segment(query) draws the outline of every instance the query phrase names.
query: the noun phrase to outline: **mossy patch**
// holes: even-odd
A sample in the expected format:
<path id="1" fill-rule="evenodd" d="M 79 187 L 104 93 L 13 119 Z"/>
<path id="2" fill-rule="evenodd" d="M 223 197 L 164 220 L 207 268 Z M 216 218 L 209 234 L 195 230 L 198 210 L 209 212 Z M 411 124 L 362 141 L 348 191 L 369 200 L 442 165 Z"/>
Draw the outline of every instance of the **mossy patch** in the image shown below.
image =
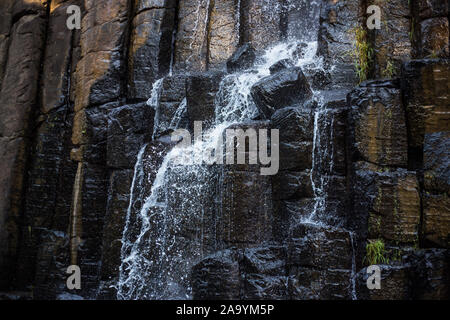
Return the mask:
<path id="1" fill-rule="evenodd" d="M 355 39 L 354 45 L 353 49 L 350 54 L 354 60 L 354 64 L 358 78 L 360 83 L 368 79 L 370 69 L 374 55 L 374 51 L 371 45 L 368 40 L 367 31 L 361 26 L 350 29 L 350 32 Z"/>

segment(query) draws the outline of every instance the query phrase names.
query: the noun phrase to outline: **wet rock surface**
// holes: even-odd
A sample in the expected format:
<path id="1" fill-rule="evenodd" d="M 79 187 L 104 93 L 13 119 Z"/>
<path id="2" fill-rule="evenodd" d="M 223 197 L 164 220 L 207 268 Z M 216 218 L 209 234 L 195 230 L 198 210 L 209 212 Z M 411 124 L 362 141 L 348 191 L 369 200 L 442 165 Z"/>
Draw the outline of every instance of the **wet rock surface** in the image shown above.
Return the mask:
<path id="1" fill-rule="evenodd" d="M 349 114 L 349 121 L 351 133 L 350 136 L 354 136 L 354 141 L 350 142 L 353 146 L 353 153 L 351 156 L 353 160 L 363 160 L 381 165 L 385 165 L 403 167 L 407 167 L 407 152 L 408 148 L 406 123 L 405 114 L 402 104 L 400 91 L 396 83 L 388 81 L 377 81 L 373 82 L 366 82 L 362 84 L 348 96 L 348 102 L 351 107 Z"/>
<path id="2" fill-rule="evenodd" d="M 246 69 L 252 66 L 255 59 L 256 59 L 255 51 L 249 44 L 245 44 L 237 49 L 230 58 L 227 62 L 227 71 L 230 73 L 237 71 Z"/>
<path id="3" fill-rule="evenodd" d="M 223 72 L 218 71 L 216 72 L 212 72 L 201 74 L 196 74 L 189 77 L 186 82 L 187 104 L 187 113 L 189 117 L 189 129 L 194 130 L 194 121 L 202 121 L 203 128 L 205 129 L 210 126 L 215 118 L 215 97 L 219 89 L 220 83 L 223 76 Z"/>
<path id="4" fill-rule="evenodd" d="M 276 110 L 293 105 L 293 104 L 300 105 L 311 97 L 312 94 L 308 82 L 301 69 L 302 68 L 292 68 L 290 69 L 284 69 L 268 77 L 264 78 L 254 85 L 251 90 L 252 96 L 259 110 L 268 120 Z"/>
<path id="5" fill-rule="evenodd" d="M 325 1 L 321 7 L 320 14 L 319 41 L 318 53 L 325 58 L 326 63 L 337 66 L 332 70 L 330 79 L 332 80 L 331 86 L 350 89 L 357 84 L 357 78 L 354 71 L 352 58 L 350 53 L 352 50 L 352 44 L 355 39 L 355 35 L 351 30 L 358 26 L 358 22 L 362 15 L 362 11 L 358 0 L 353 0 L 349 1 Z"/>
<path id="6" fill-rule="evenodd" d="M 175 25 L 175 11 L 176 9 L 174 1 L 160 1 L 160 3 L 148 3 L 148 1 L 136 1 L 137 7 L 136 9 L 137 13 L 132 22 L 132 30 L 128 58 L 128 67 L 130 71 L 128 83 L 128 97 L 132 99 L 147 99 L 151 94 L 151 86 L 150 84 L 167 73 L 171 67 L 172 45 L 173 32 Z"/>
<path id="7" fill-rule="evenodd" d="M 140 148 L 145 142 L 150 140 L 153 130 L 152 124 L 154 117 L 154 110 L 144 103 L 121 106 L 110 111 L 107 116 L 108 120 L 107 139 L 107 163 L 109 167 L 116 168 L 132 168 L 136 161 L 137 154 Z"/>
<path id="8" fill-rule="evenodd" d="M 0 299 L 58 299 L 62 300 L 134 298 L 257 299 L 449 299 L 450 206 L 449 201 L 449 30 L 447 0 L 373 1 L 382 8 L 382 27 L 357 40 L 355 31 L 365 29 L 367 1 L 177 0 L 61 0 L 54 1 L 2 0 L 0 10 Z M 164 163 L 175 146 L 169 134 L 180 127 L 193 132 L 194 121 L 203 121 L 203 131 L 212 127 L 218 117 L 217 98 L 240 105 L 234 114 L 227 114 L 227 129 L 279 129 L 279 169 L 274 176 L 261 175 L 261 163 L 232 165 L 186 164 L 175 165 Z M 357 52 L 358 43 L 372 49 L 366 72 L 368 81 L 359 84 L 355 64 L 363 52 Z M 67 266 L 75 264 L 82 268 L 82 290 L 66 289 Z M 373 262 L 381 267 L 381 290 L 367 290 L 367 266 Z M 67 7 L 73 5 L 81 6 L 81 30 L 66 28 Z M 294 52 L 280 51 L 274 45 L 285 40 L 298 40 Z M 368 248 L 376 243 L 382 260 L 370 262 Z M 252 115 L 242 121 L 244 108 L 252 109 Z M 223 90 L 234 90 L 232 96 L 221 95 Z M 123 258 L 137 252 L 136 261 Z M 232 144 L 237 161 L 238 142 Z M 131 282 L 124 281 L 131 274 Z"/>
<path id="9" fill-rule="evenodd" d="M 372 30 L 375 67 L 374 73 L 377 78 L 391 78 L 397 76 L 401 71 L 401 67 L 402 63 L 411 59 L 413 55 L 413 47 L 412 42 L 413 38 L 411 32 L 414 28 L 411 27 L 410 9 L 410 4 L 400 0 L 386 2 L 384 1 L 375 1 L 371 4 L 379 6 L 384 17 L 381 28 Z"/>

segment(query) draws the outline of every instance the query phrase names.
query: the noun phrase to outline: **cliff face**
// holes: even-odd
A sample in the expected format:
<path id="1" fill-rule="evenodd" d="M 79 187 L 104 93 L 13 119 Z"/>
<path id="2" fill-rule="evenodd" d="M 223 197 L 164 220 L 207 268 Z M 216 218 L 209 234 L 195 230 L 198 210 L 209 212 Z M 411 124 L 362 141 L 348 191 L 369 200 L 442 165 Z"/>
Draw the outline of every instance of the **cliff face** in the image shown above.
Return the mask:
<path id="1" fill-rule="evenodd" d="M 251 90 L 258 113 L 247 127 L 280 129 L 280 171 L 274 177 L 263 177 L 251 166 L 208 171 L 207 192 L 197 192 L 198 202 L 206 213 L 198 222 L 194 216 L 182 221 L 182 237 L 189 243 L 197 243 L 198 225 L 202 225 L 202 251 L 185 272 L 193 298 L 367 299 L 448 298 L 450 231 L 450 154 L 449 97 L 450 78 L 448 2 L 444 1 L 282 0 L 1 0 L 0 13 L 0 298 L 18 296 L 51 299 L 62 298 L 113 299 L 117 297 L 148 298 L 153 294 L 133 295 L 117 283 L 123 275 L 124 240 L 136 242 L 136 230 L 127 231 L 130 217 L 136 216 L 149 194 L 159 168 L 171 146 L 163 139 L 173 128 L 173 120 L 183 102 L 187 111 L 177 125 L 192 129 L 195 119 L 211 124 L 224 79 L 240 64 L 248 67 L 272 45 L 285 41 L 317 42 L 317 55 L 325 66 L 319 70 L 302 65 L 302 69 L 280 63 Z M 382 290 L 369 291 L 365 286 L 367 259 L 366 245 L 379 240 L 385 245 Z M 374 3 L 382 8 L 382 29 L 366 30 L 366 7 Z M 82 290 L 71 291 L 66 288 L 67 266 L 77 264 L 82 270 Z M 82 17 L 81 30 L 69 30 L 66 26 L 68 6 L 79 5 Z M 296 217 L 306 216 L 312 211 L 316 212 L 323 225 L 296 223 Z M 151 232 L 145 238 L 150 259 L 162 254 L 151 246 L 157 242 Z M 169 208 L 181 208 L 180 200 L 190 195 L 173 191 Z M 140 149 L 145 180 L 140 182 L 135 167 Z M 321 107 L 304 102 L 315 92 L 321 91 Z M 145 101 L 157 97 L 157 107 L 151 108 Z M 321 202 L 319 193 L 326 193 L 326 202 Z M 191 254 L 186 248 L 177 253 Z"/>

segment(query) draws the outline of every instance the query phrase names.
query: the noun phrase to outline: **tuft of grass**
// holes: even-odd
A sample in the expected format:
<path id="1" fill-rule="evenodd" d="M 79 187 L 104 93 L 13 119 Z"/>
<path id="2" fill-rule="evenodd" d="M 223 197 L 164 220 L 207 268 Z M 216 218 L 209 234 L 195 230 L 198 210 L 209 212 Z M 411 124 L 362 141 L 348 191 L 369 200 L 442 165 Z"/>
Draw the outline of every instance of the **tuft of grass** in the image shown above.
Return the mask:
<path id="1" fill-rule="evenodd" d="M 386 66 L 384 70 L 382 72 L 382 76 L 386 78 L 392 78 L 395 73 L 395 68 L 393 63 L 391 59 L 387 60 Z"/>
<path id="2" fill-rule="evenodd" d="M 437 50 L 433 50 L 430 55 L 431 60 L 432 59 L 435 59 L 439 57 L 439 51 Z"/>
<path id="3" fill-rule="evenodd" d="M 354 63 L 357 75 L 360 83 L 368 79 L 369 70 L 371 65 L 374 53 L 373 49 L 367 40 L 367 31 L 361 26 L 350 29 L 350 33 L 355 37 L 354 47 L 351 53 L 352 58 L 354 59 Z"/>
<path id="4" fill-rule="evenodd" d="M 368 240 L 368 242 L 366 246 L 366 255 L 364 259 L 369 265 L 372 265 L 389 263 L 389 260 L 385 257 L 386 253 L 384 242 L 382 240 L 378 239 L 379 240 Z"/>

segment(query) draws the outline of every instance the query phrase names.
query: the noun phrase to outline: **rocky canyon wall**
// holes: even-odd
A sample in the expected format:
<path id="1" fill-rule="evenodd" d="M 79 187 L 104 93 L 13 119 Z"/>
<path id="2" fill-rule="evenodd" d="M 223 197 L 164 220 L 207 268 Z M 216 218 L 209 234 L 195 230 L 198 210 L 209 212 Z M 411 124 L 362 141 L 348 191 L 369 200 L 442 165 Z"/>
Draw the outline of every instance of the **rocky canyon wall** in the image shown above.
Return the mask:
<path id="1" fill-rule="evenodd" d="M 221 212 L 219 235 L 187 273 L 192 281 L 193 298 L 254 299 L 448 299 L 450 275 L 450 158 L 450 81 L 449 24 L 448 1 L 438 0 L 315 0 L 1 0 L 0 13 L 0 298 L 69 299 L 116 299 L 122 255 L 123 238 L 139 150 L 147 143 L 144 156 L 148 179 L 154 181 L 157 169 L 171 146 L 163 139 L 172 131 L 172 121 L 181 103 L 188 105 L 183 125 L 192 130 L 193 121 L 213 119 L 215 99 L 226 75 L 249 66 L 271 46 L 283 41 L 317 42 L 317 52 L 325 68 L 296 70 L 293 66 L 276 65 L 269 82 L 251 91 L 260 113 L 250 127 L 280 129 L 280 171 L 272 177 L 261 177 L 253 167 L 226 168 L 220 181 L 211 178 L 211 188 L 221 188 L 220 205 L 216 198 L 201 199 L 213 220 Z M 334 166 L 320 173 L 329 181 L 323 189 L 328 194 L 324 219 L 338 229 L 293 224 L 292 217 L 307 215 L 317 195 L 310 178 L 315 163 L 314 111 L 297 93 L 303 90 L 307 96 L 320 91 L 325 110 L 332 121 L 323 124 L 328 147 L 321 156 Z M 368 245 L 377 241 L 384 243 L 383 290 L 369 291 L 365 286 Z M 373 3 L 382 9 L 382 25 L 380 30 L 366 30 L 367 7 Z M 78 265 L 82 268 L 82 290 L 66 289 L 67 266 Z M 66 25 L 68 6 L 81 7 L 81 29 L 69 30 Z M 135 207 L 141 206 L 150 189 L 141 189 Z M 158 109 L 146 104 L 157 88 Z M 284 80 L 290 76 L 305 86 L 299 88 Z M 160 88 L 152 85 L 161 78 Z M 261 107 L 263 97 L 269 106 Z"/>

